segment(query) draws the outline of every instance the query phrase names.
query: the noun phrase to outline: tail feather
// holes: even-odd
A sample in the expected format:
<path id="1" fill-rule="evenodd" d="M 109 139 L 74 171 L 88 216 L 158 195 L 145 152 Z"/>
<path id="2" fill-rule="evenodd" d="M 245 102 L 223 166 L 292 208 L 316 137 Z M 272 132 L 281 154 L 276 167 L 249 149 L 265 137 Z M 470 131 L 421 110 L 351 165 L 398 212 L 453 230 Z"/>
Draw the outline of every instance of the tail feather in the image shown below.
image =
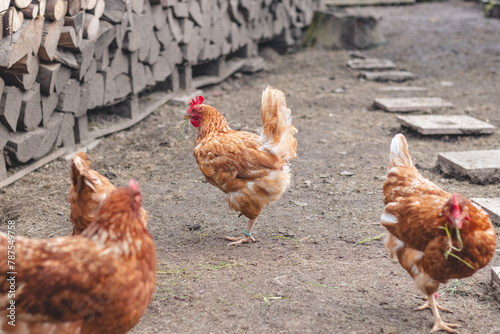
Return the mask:
<path id="1" fill-rule="evenodd" d="M 262 98 L 261 116 L 263 124 L 262 136 L 264 140 L 264 146 L 272 152 L 287 162 L 295 158 L 296 154 L 297 142 L 294 136 L 298 131 L 292 124 L 291 110 L 287 108 L 284 93 L 278 89 L 274 89 L 269 86 L 263 91 Z"/>
<path id="2" fill-rule="evenodd" d="M 396 167 L 412 167 L 414 166 L 409 152 L 408 145 L 405 138 L 403 134 L 397 134 L 392 140 L 390 148 L 390 154 L 389 169 Z"/>

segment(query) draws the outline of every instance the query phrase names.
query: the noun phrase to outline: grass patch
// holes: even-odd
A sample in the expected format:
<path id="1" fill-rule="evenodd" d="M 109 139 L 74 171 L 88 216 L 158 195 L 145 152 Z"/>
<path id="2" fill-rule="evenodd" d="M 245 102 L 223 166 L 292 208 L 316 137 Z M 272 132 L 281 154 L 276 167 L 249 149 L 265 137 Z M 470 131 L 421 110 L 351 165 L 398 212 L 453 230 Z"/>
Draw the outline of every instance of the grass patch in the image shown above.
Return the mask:
<path id="1" fill-rule="evenodd" d="M 225 268 L 240 266 L 242 266 L 241 264 L 237 263 L 226 263 L 222 262 L 216 265 L 196 265 L 202 267 L 209 270 L 213 270 Z"/>
<path id="2" fill-rule="evenodd" d="M 187 273 L 185 268 L 181 269 L 176 269 L 160 271 L 159 269 L 157 272 L 157 274 L 166 274 L 178 276 L 183 277 L 194 278 L 199 279 L 202 277 L 195 276 L 188 273 Z"/>
<path id="3" fill-rule="evenodd" d="M 367 237 L 360 240 L 355 243 L 354 246 L 361 244 L 369 243 L 370 242 L 374 240 L 378 240 L 385 236 L 385 233 L 381 233 L 380 235 L 372 237 Z"/>

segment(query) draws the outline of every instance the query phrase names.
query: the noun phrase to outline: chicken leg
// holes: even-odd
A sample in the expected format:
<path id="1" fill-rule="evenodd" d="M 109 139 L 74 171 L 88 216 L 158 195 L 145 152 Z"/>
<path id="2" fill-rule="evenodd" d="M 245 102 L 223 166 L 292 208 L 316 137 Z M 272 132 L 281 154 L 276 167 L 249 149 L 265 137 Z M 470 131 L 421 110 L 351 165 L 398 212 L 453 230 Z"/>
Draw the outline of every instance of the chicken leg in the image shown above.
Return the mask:
<path id="1" fill-rule="evenodd" d="M 432 328 L 430 333 L 434 333 L 438 331 L 445 331 L 449 333 L 456 333 L 454 334 L 460 333 L 453 328 L 461 327 L 458 324 L 446 323 L 441 319 L 438 308 L 439 308 L 435 299 L 433 295 L 432 294 L 428 296 L 428 301 L 425 303 L 428 303 L 432 311 L 434 319 L 434 323 L 433 328 Z"/>
<path id="2" fill-rule="evenodd" d="M 429 303 L 429 299 L 427 296 L 424 298 L 425 302 L 424 304 L 414 309 L 414 311 L 419 311 L 427 309 L 431 309 L 431 307 Z M 448 309 L 441 306 L 437 303 L 437 294 L 436 292 L 433 296 L 435 299 L 435 304 L 437 308 L 438 309 L 445 312 L 450 313 L 454 313 L 454 312 Z"/>
<path id="3" fill-rule="evenodd" d="M 250 219 L 246 229 L 244 231 L 244 236 L 242 237 L 225 237 L 226 240 L 232 241 L 234 242 L 229 243 L 228 246 L 240 245 L 244 243 L 245 243 L 251 242 L 249 241 L 256 242 L 255 238 L 251 235 L 251 231 L 255 222 L 256 218 L 254 219 Z"/>

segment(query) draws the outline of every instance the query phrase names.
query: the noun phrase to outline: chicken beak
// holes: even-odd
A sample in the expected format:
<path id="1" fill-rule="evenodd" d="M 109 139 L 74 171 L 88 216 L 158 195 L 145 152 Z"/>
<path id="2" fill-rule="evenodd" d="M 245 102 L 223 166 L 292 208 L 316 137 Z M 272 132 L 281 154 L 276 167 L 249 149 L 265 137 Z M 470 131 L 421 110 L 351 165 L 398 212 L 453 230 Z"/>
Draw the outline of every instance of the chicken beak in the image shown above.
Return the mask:
<path id="1" fill-rule="evenodd" d="M 456 228 L 461 229 L 463 225 L 463 220 L 460 216 L 460 218 L 453 218 L 452 221 L 453 227 Z"/>
<path id="2" fill-rule="evenodd" d="M 186 114 L 184 118 L 184 120 L 190 119 L 191 117 L 191 116 Z"/>

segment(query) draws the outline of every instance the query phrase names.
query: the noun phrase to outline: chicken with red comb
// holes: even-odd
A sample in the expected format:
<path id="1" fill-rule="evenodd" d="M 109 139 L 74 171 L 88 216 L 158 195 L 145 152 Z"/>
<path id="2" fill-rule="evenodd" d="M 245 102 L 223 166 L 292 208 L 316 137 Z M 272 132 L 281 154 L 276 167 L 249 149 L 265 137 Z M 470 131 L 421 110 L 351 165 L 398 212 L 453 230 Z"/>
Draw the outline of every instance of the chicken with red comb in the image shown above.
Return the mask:
<path id="1" fill-rule="evenodd" d="M 263 124 L 262 135 L 252 133 L 232 130 L 225 119 L 218 110 L 208 105 L 203 104 L 204 99 L 200 96 L 193 100 L 186 114 L 185 119 L 190 119 L 192 125 L 198 128 L 198 134 L 195 144 L 194 155 L 202 173 L 207 181 L 218 188 L 226 194 L 229 208 L 238 212 L 248 218 L 249 222 L 241 237 L 225 237 L 232 242 L 228 245 L 237 245 L 251 241 L 256 242 L 251 232 L 254 224 L 262 209 L 280 198 L 290 183 L 291 176 L 289 162 L 295 158 L 297 143 L 294 136 L 297 130 L 292 124 L 291 110 L 287 108 L 285 98 L 282 91 L 268 87 L 262 93 L 261 117 Z"/>
<path id="2" fill-rule="evenodd" d="M 391 142 L 389 169 L 383 188 L 385 209 L 381 217 L 381 222 L 388 232 L 386 243 L 392 257 L 396 257 L 403 268 L 411 275 L 418 289 L 427 296 L 427 302 L 416 310 L 431 308 L 435 322 L 430 333 L 442 330 L 451 333 L 458 333 L 455 329 L 458 325 L 443 322 L 438 309 L 449 311 L 436 303 L 438 286 L 453 278 L 459 279 L 472 276 L 476 271 L 486 266 L 493 257 L 496 244 L 496 234 L 488 214 L 481 208 L 460 194 L 450 194 L 422 176 L 413 165 L 406 140 L 402 134 L 397 134 Z"/>

